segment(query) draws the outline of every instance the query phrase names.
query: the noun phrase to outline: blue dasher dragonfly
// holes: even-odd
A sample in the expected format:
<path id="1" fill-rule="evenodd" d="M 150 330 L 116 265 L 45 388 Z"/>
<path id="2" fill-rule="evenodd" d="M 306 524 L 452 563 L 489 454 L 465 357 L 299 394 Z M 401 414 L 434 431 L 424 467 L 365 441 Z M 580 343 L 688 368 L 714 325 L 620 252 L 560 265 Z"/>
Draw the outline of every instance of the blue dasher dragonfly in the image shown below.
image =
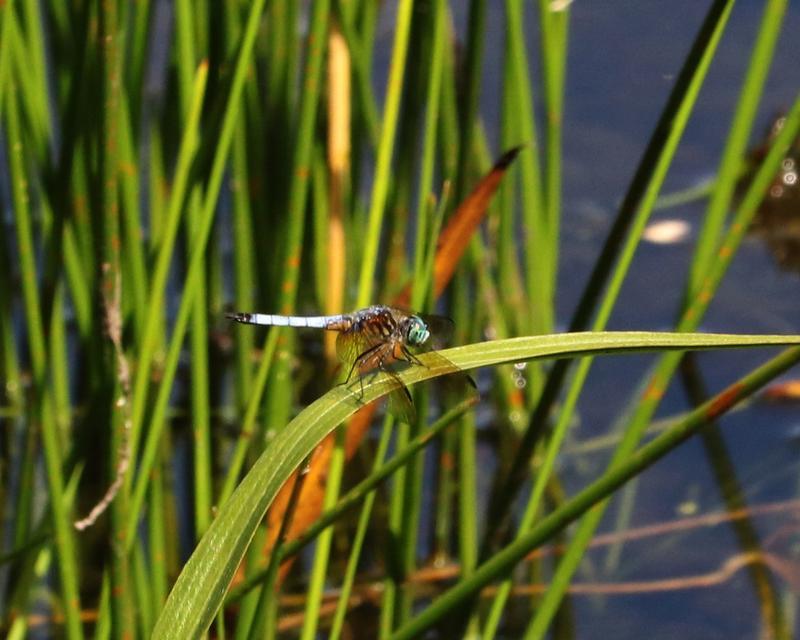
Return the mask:
<path id="1" fill-rule="evenodd" d="M 452 332 L 453 322 L 441 316 L 415 314 L 390 306 L 374 305 L 351 313 L 323 316 L 293 316 L 240 312 L 227 314 L 228 318 L 241 323 L 268 326 L 324 329 L 338 332 L 336 343 L 337 354 L 348 370 L 343 385 L 350 386 L 356 373 L 363 394 L 363 376 L 385 372 L 395 385 L 389 396 L 389 411 L 402 421 L 411 422 L 416 418 L 409 391 L 397 374 L 397 365 L 411 365 L 424 366 L 417 354 L 430 353 L 427 360 L 457 375 L 450 376 L 457 387 L 475 388 L 475 383 L 454 364 L 433 349 L 433 342 L 445 339 Z"/>

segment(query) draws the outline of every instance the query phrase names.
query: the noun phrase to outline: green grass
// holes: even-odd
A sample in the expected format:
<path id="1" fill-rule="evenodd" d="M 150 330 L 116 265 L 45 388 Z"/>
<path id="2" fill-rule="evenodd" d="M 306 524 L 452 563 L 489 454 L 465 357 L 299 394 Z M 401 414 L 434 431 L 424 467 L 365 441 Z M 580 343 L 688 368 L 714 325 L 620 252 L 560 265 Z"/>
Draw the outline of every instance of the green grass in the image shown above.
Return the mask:
<path id="1" fill-rule="evenodd" d="M 442 0 L 393 2 L 391 30 L 384 32 L 381 3 L 325 0 L 307 11 L 291 0 L 175 3 L 171 24 L 149 3 L 8 0 L 0 5 L 0 184 L 7 231 L 0 239 L 0 503 L 4 517 L 0 633 L 18 639 L 38 631 L 68 638 L 201 637 L 209 628 L 221 637 L 344 636 L 360 581 L 380 586 L 374 623 L 382 637 L 409 638 L 435 626 L 492 638 L 503 629 L 522 564 L 550 583 L 544 596 L 528 603 L 526 638 L 544 638 L 565 608 L 565 595 L 610 499 L 652 464 L 800 359 L 792 346 L 669 425 L 645 446 L 641 442 L 686 350 L 799 344 L 794 336 L 733 336 L 696 333 L 781 162 L 800 129 L 800 99 L 789 105 L 783 129 L 745 189 L 739 180 L 764 92 L 787 2 L 766 1 L 710 195 L 672 332 L 605 333 L 640 242 L 727 31 L 733 0 L 711 2 L 703 23 L 685 25 L 695 34 L 649 137 L 572 316 L 556 316 L 562 232 L 566 84 L 570 68 L 570 13 L 514 0 L 502 4 L 502 40 L 491 27 L 492 3 L 474 0 L 465 7 L 465 33 L 453 34 L 452 6 Z M 424 310 L 443 310 L 456 320 L 454 364 L 492 371 L 480 412 L 430 385 L 414 387 L 417 423 L 378 422 L 340 385 L 333 345 L 296 332 L 236 326 L 223 320 L 226 309 L 315 314 L 397 301 Z M 595 358 L 627 352 L 660 352 L 640 398 L 634 398 L 609 467 L 583 489 L 553 505 L 557 466 Z M 785 606 L 769 579 L 753 572 L 752 587 L 773 637 L 789 637 Z M 457 580 L 419 592 L 409 587 L 431 545 L 439 558 L 458 559 Z M 481 110 L 487 47 L 503 51 L 499 121 L 489 122 Z M 529 566 L 526 554 L 555 540 L 566 541 L 565 553 L 553 568 Z M 478 422 L 491 429 L 496 478 L 478 463 Z M 74 528 L 117 479 L 119 488 L 92 526 Z M 409 384 L 447 373 L 434 366 L 403 371 Z M 496 157 L 523 144 L 516 161 L 484 178 Z M 386 379 L 365 381 L 363 404 L 387 392 Z M 472 216 L 483 221 L 477 232 L 453 231 Z M 492 486 L 487 514 L 477 510 L 483 486 Z M 290 633 L 279 630 L 299 610 L 304 622 Z M 435 484 L 429 488 L 426 460 L 438 463 Z M 485 587 L 497 587 L 482 608 L 475 605 Z M 391 53 L 386 68 L 377 69 L 381 51 Z M 307 563 L 295 561 L 301 548 L 311 548 Z M 562 319 L 571 332 L 552 333 Z M 483 340 L 488 325 L 499 340 Z"/>

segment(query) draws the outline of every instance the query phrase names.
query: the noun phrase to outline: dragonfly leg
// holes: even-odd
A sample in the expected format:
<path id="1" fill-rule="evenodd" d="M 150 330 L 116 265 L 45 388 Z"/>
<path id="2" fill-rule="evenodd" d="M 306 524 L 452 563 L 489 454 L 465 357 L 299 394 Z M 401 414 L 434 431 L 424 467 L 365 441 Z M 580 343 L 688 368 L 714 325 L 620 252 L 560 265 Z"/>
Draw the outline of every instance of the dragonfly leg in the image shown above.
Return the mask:
<path id="1" fill-rule="evenodd" d="M 401 343 L 387 343 L 378 355 L 377 368 L 389 374 L 396 375 L 393 371 L 389 370 L 386 365 L 391 361 L 405 360 L 414 363 L 415 358 L 405 348 Z M 398 357 L 398 347 L 402 357 Z M 406 355 L 411 356 L 411 359 L 407 358 Z"/>
<path id="2" fill-rule="evenodd" d="M 384 345 L 382 344 L 377 344 L 368 349 L 357 357 L 352 364 L 348 372 L 347 376 L 342 384 L 349 388 L 350 386 L 350 381 L 356 369 L 361 370 L 370 358 L 374 357 Z M 363 382 L 364 374 L 360 373 L 358 377 L 360 391 L 358 396 L 359 400 L 363 398 L 364 392 Z M 382 363 L 382 358 L 378 361 Z"/>
<path id="3" fill-rule="evenodd" d="M 428 368 L 418 357 L 409 351 L 405 345 L 400 344 L 400 349 L 402 354 L 406 360 L 414 364 Z"/>
<path id="4" fill-rule="evenodd" d="M 395 371 L 390 367 L 390 363 L 401 360 L 413 363 L 413 358 L 406 358 L 401 349 L 399 343 L 385 342 L 374 346 L 360 355 L 352 365 L 349 377 L 359 368 L 360 400 L 364 396 L 364 378 L 368 376 L 373 377 L 382 372 L 391 378 L 390 387 L 389 402 L 390 412 L 403 422 L 413 423 L 416 415 L 411 394 Z"/>
<path id="5" fill-rule="evenodd" d="M 346 386 L 347 386 L 358 362 L 358 359 L 357 359 L 353 361 L 353 362 L 344 381 L 341 383 Z"/>
<path id="6" fill-rule="evenodd" d="M 378 362 L 378 368 L 393 378 L 402 389 L 410 401 L 411 399 L 411 395 L 407 387 L 402 382 L 397 373 L 386 366 L 387 362 L 386 354 L 382 354 Z M 401 350 L 403 354 L 409 356 L 409 361 L 413 363 L 423 365 L 414 355 L 407 351 L 405 347 L 401 345 Z M 394 354 L 394 349 L 392 349 L 391 360 L 399 360 Z"/>
<path id="7" fill-rule="evenodd" d="M 387 355 L 391 357 L 393 350 L 392 346 L 387 343 L 381 343 L 371 348 L 359 356 L 354 365 L 358 365 L 360 370 L 362 367 L 366 370 L 359 375 L 359 379 L 361 387 L 361 397 L 363 397 L 363 383 L 364 379 L 367 375 L 373 377 L 382 371 L 388 374 L 399 381 L 395 373 L 386 367 L 387 359 Z M 372 364 L 369 363 L 372 359 Z"/>
<path id="8" fill-rule="evenodd" d="M 343 383 L 347 386 L 355 370 L 363 365 L 369 357 L 375 353 L 383 345 L 379 344 L 372 347 L 359 355 L 353 362 Z"/>

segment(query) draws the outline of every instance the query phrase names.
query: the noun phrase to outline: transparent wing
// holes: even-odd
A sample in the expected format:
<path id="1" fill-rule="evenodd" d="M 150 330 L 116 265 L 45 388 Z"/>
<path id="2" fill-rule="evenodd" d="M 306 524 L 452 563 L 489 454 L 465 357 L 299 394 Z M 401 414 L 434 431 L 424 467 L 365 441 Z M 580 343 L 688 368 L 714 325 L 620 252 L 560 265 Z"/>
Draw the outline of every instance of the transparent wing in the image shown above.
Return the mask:
<path id="1" fill-rule="evenodd" d="M 452 339 L 454 332 L 454 323 L 450 318 L 443 316 L 422 314 L 420 316 L 427 326 L 431 334 L 434 348 L 440 348 L 449 344 Z"/>
<path id="2" fill-rule="evenodd" d="M 392 378 L 396 388 L 390 392 L 388 400 L 388 411 L 398 420 L 410 424 L 414 424 L 416 420 L 416 411 L 413 404 L 412 398 L 408 389 L 397 376 L 396 374 L 389 370 L 385 372 Z"/>
<path id="3" fill-rule="evenodd" d="M 336 345 L 337 355 L 341 361 L 349 370 L 360 356 L 379 344 L 379 342 L 364 332 L 352 331 L 342 331 L 337 336 Z"/>
<path id="4" fill-rule="evenodd" d="M 477 386 L 474 380 L 471 376 L 448 359 L 439 352 L 432 350 L 426 356 L 426 360 L 432 368 L 448 371 L 446 375 L 440 378 L 447 391 L 461 398 L 466 398 L 477 393 Z"/>

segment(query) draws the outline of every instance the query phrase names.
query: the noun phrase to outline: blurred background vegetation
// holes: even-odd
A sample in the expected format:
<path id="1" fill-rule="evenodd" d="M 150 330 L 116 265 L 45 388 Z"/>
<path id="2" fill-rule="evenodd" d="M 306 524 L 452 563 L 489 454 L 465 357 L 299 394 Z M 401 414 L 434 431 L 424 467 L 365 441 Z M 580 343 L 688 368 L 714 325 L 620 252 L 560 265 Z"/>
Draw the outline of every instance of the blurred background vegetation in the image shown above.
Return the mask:
<path id="1" fill-rule="evenodd" d="M 715 630 L 720 636 L 794 637 L 797 575 L 789 543 L 766 550 L 719 431 L 705 431 L 703 444 L 724 538 L 741 572 L 731 591 L 691 608 L 684 601 L 618 609 L 608 601 L 612 581 L 637 580 L 635 570 L 688 574 L 707 545 L 665 535 L 659 562 L 627 543 L 637 505 L 659 522 L 674 517 L 629 488 L 606 526 L 617 534 L 612 543 L 591 542 L 616 486 L 591 484 L 608 467 L 616 484 L 638 472 L 632 458 L 642 439 L 663 432 L 647 463 L 673 449 L 692 430 L 718 416 L 709 395 L 736 381 L 748 395 L 799 360 L 793 349 L 767 360 L 761 351 L 711 361 L 710 374 L 689 358 L 680 370 L 690 400 L 667 393 L 681 362 L 680 353 L 616 363 L 582 393 L 593 361 L 521 362 L 481 370 L 477 409 L 431 384 L 415 389 L 418 424 L 398 424 L 369 405 L 316 450 L 309 419 L 301 417 L 306 474 L 289 477 L 266 518 L 254 507 L 234 523 L 247 531 L 230 594 L 214 548 L 201 548 L 194 558 L 213 577 L 190 585 L 198 605 L 180 589 L 164 604 L 188 557 L 249 469 L 264 470 L 279 458 L 258 458 L 299 412 L 338 381 L 331 336 L 230 325 L 226 310 L 315 315 L 386 303 L 449 315 L 455 322 L 454 342 L 484 353 L 479 341 L 571 331 L 623 328 L 698 330 L 755 216 L 761 226 L 779 208 L 779 230 L 797 210 L 798 67 L 775 55 L 799 21 L 785 0 L 710 2 L 650 10 L 638 19 L 674 43 L 670 58 L 615 90 L 612 78 L 626 66 L 620 41 L 574 42 L 574 31 L 637 32 L 628 7 L 553 0 L 490 2 L 317 0 L 75 2 L 6 0 L 0 3 L 0 505 L 3 516 L 0 632 L 9 637 L 182 637 L 183 623 L 222 637 L 411 637 L 433 626 L 441 637 L 635 637 Z M 669 171 L 675 188 L 713 172 L 690 218 L 691 236 L 676 255 L 651 257 L 644 276 L 633 261 Z M 797 305 L 766 279 L 744 287 L 750 292 L 715 330 L 796 333 Z M 625 124 L 626 105 L 643 112 L 623 142 L 585 125 L 593 116 L 589 95 Z M 722 75 L 727 91 L 701 96 L 721 49 L 736 48 L 739 62 Z M 768 497 L 778 513 L 796 515 L 797 466 L 786 465 L 790 494 Z M 715 115 L 707 137 L 679 146 L 693 116 L 707 108 Z M 737 322 L 736 314 L 765 310 L 782 299 L 785 324 Z M 609 422 L 607 439 L 574 439 L 577 424 Z M 776 111 L 783 115 L 757 153 L 747 152 Z M 771 102 L 769 72 L 778 67 L 786 102 Z M 596 595 L 586 606 L 569 583 L 576 572 Z M 653 421 L 665 393 L 670 415 L 701 407 L 671 421 Z M 658 88 L 642 101 L 636 89 L 656 78 Z M 524 555 L 548 541 L 569 546 L 543 549 L 528 563 Z M 557 532 L 598 503 L 567 536 Z M 589 555 L 590 544 L 610 546 L 602 559 Z M 681 154 L 703 158 L 702 165 L 678 165 Z M 588 88 L 568 83 L 571 74 L 591 79 Z M 693 581 L 677 583 L 690 601 Z M 584 158 L 570 156 L 578 136 Z M 570 134 L 568 113 L 583 123 Z"/>

